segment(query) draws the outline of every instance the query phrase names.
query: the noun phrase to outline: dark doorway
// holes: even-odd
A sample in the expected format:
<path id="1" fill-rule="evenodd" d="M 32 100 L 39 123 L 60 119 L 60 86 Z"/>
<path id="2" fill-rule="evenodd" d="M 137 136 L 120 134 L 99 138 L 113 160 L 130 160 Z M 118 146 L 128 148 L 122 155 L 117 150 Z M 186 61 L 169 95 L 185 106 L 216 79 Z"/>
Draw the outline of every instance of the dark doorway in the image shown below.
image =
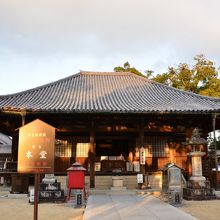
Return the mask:
<path id="1" fill-rule="evenodd" d="M 96 156 L 118 156 L 122 155 L 125 159 L 128 156 L 129 152 L 129 141 L 127 140 L 121 140 L 107 139 L 103 139 L 101 140 L 97 140 L 96 143 Z"/>

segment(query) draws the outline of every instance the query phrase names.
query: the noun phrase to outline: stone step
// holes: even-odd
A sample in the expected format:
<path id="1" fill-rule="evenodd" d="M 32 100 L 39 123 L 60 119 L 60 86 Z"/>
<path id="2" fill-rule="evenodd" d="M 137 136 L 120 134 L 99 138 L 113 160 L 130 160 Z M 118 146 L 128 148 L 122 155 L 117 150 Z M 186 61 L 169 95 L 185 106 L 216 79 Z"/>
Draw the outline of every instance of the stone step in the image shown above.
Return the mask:
<path id="1" fill-rule="evenodd" d="M 7 197 L 9 199 L 28 199 L 28 194 L 8 194 Z"/>
<path id="2" fill-rule="evenodd" d="M 122 191 L 107 189 L 90 189 L 89 192 L 90 195 L 103 195 L 101 194 L 110 195 L 132 195 L 136 194 L 136 190 L 120 190 Z"/>
<path id="3" fill-rule="evenodd" d="M 109 189 L 112 185 L 112 176 L 95 176 L 95 182 L 96 188 L 105 189 Z M 148 176 L 148 180 L 151 187 L 151 188 L 156 189 L 160 189 L 162 185 L 161 176 L 161 174 L 155 173 L 157 174 L 150 175 Z M 129 189 L 136 189 L 137 187 L 137 179 L 136 175 L 132 176 L 123 176 L 124 184 L 124 186 L 128 188 Z M 67 188 L 66 183 L 66 176 L 56 176 L 57 181 L 60 182 L 61 182 L 61 187 L 62 189 L 66 189 Z M 89 186 L 89 181 L 90 177 L 89 176 L 85 176 L 85 183 L 87 187 L 86 188 L 90 187 Z"/>
<path id="4" fill-rule="evenodd" d="M 107 190 L 105 189 L 90 189 L 88 192 L 89 195 L 103 195 L 101 194 L 110 195 L 127 195 L 142 194 L 140 195 L 148 194 L 152 195 L 157 196 L 157 197 L 161 195 L 161 191 L 159 190 L 150 189 L 146 190 L 139 190 L 135 189 L 129 190 L 130 189 L 120 191 L 116 191 L 108 189 Z"/>

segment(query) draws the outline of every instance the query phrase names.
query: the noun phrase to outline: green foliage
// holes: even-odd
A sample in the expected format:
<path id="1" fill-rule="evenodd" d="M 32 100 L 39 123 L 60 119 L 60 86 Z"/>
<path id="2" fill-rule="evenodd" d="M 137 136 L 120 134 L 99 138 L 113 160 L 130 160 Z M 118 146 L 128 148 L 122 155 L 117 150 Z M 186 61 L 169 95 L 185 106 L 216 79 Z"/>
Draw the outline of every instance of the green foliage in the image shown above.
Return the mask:
<path id="1" fill-rule="evenodd" d="M 153 76 L 153 71 L 148 70 L 142 73 L 135 68 L 130 66 L 129 62 L 125 62 L 124 67 L 119 66 L 114 68 L 114 71 L 119 72 L 130 72 L 142 76 L 146 77 L 155 81 L 161 83 L 183 90 L 188 91 L 202 95 L 210 96 L 215 97 L 220 97 L 220 79 L 218 79 L 218 72 L 212 61 L 206 59 L 204 55 L 198 55 L 194 57 L 194 64 L 191 68 L 187 63 L 181 63 L 176 67 L 168 67 L 168 72 L 164 73 Z"/>
<path id="2" fill-rule="evenodd" d="M 201 90 L 199 94 L 207 96 L 216 97 L 220 97 L 220 79 L 214 78 L 212 79 L 210 79 L 210 81 L 207 85 L 203 90 Z"/>
<path id="3" fill-rule="evenodd" d="M 167 73 L 159 74 L 155 77 L 153 79 L 158 82 L 165 83 L 168 85 L 187 91 L 190 91 L 198 94 L 217 97 L 220 97 L 220 79 L 216 78 L 218 77 L 218 72 L 212 61 L 208 60 L 203 56 L 205 55 L 198 55 L 194 57 L 195 64 L 191 68 L 188 64 L 184 63 L 180 63 L 177 68 L 171 67 L 168 68 L 168 72 Z"/>
<path id="4" fill-rule="evenodd" d="M 119 66 L 115 67 L 114 70 L 116 72 L 128 72 L 133 73 L 140 76 L 144 76 L 145 78 L 144 74 L 143 74 L 134 67 L 131 67 L 129 63 L 130 62 L 125 62 L 123 66 L 124 67 Z"/>

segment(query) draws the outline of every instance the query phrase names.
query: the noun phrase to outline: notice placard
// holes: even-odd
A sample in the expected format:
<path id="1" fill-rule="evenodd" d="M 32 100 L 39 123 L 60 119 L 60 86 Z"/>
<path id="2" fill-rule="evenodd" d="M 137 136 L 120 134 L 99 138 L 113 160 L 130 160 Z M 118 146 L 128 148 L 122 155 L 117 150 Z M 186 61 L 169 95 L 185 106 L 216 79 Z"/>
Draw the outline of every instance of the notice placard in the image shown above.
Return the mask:
<path id="1" fill-rule="evenodd" d="M 143 183 L 143 174 L 137 174 L 137 183 Z"/>
<path id="2" fill-rule="evenodd" d="M 140 163 L 141 165 L 145 165 L 145 149 L 146 148 L 142 147 L 140 149 Z"/>
<path id="3" fill-rule="evenodd" d="M 23 173 L 54 173 L 54 161 L 55 139 L 55 128 L 44 122 L 38 119 L 37 119 L 25 125 L 19 129 L 19 137 L 18 160 L 18 172 Z"/>

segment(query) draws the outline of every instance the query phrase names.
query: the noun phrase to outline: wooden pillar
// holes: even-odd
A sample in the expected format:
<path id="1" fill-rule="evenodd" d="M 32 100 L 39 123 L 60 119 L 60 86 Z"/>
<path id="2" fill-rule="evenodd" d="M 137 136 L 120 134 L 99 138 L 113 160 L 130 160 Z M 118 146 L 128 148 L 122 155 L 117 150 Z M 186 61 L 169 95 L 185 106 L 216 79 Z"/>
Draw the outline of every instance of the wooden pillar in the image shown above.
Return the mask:
<path id="1" fill-rule="evenodd" d="M 14 161 L 17 161 L 18 159 L 18 143 L 19 133 L 16 131 L 14 131 L 12 135 L 12 157 Z M 21 126 L 24 126 L 25 125 L 26 115 L 26 110 L 21 110 L 20 114 L 21 116 Z"/>
<path id="2" fill-rule="evenodd" d="M 144 120 L 142 119 L 140 123 L 139 132 L 139 153 L 140 151 L 140 150 L 143 146 L 144 148 Z M 144 165 L 140 165 L 140 169 L 141 173 L 145 175 L 145 163 Z"/>
<path id="3" fill-rule="evenodd" d="M 138 131 L 137 145 L 139 152 L 140 171 L 141 174 L 143 174 L 143 183 L 138 182 L 138 188 L 141 189 L 145 188 L 145 159 L 143 156 L 144 155 L 146 154 L 141 154 L 145 151 L 143 151 L 144 143 L 144 120 L 141 118 L 139 122 Z M 140 158 L 144 158 L 144 160 Z M 144 163 L 144 164 L 142 164 L 140 163 Z"/>
<path id="4" fill-rule="evenodd" d="M 216 120 L 217 114 L 213 114 L 212 121 L 213 119 L 212 123 L 213 127 L 213 136 L 214 142 L 213 140 L 214 146 L 214 151 L 215 163 L 216 177 L 217 177 L 218 174 L 218 165 L 217 152 L 216 137 L 216 132 L 215 134 L 216 126 Z M 216 178 L 216 180 L 218 179 Z"/>
<path id="5" fill-rule="evenodd" d="M 170 159 L 170 161 L 168 162 L 176 164 L 177 160 L 176 162 L 176 144 L 174 142 L 170 142 L 169 145 Z"/>
<path id="6" fill-rule="evenodd" d="M 26 125 L 25 124 L 26 118 L 26 109 L 22 109 L 20 113 L 21 114 L 22 122 L 22 126 Z"/>
<path id="7" fill-rule="evenodd" d="M 95 169 L 94 171 L 95 163 L 95 135 L 93 122 L 90 128 L 90 146 L 89 153 L 90 169 L 90 188 L 95 188 Z"/>
<path id="8" fill-rule="evenodd" d="M 14 131 L 12 137 L 12 157 L 13 161 L 17 161 L 18 159 L 18 132 Z"/>

